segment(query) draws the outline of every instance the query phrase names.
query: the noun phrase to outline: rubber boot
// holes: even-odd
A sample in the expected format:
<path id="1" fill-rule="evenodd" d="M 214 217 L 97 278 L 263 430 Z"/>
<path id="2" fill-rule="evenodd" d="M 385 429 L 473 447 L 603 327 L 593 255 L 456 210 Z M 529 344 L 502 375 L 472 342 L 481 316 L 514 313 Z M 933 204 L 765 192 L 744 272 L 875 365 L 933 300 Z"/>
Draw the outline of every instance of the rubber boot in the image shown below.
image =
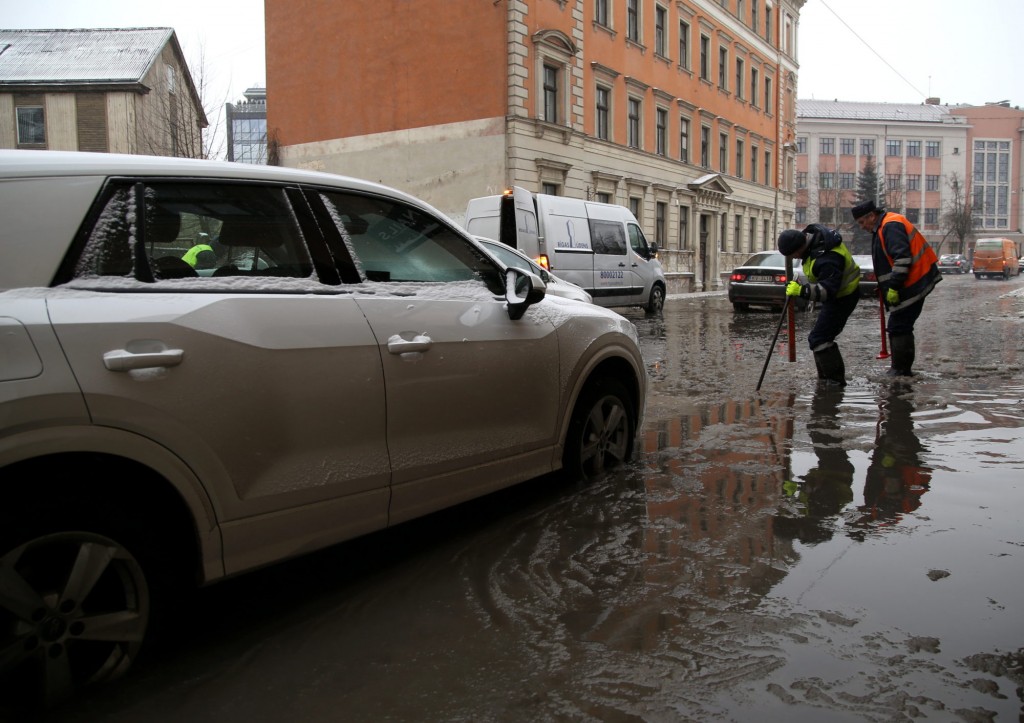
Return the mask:
<path id="1" fill-rule="evenodd" d="M 913 333 L 908 334 L 890 335 L 891 367 L 888 373 L 891 376 L 912 376 L 912 367 L 915 360 L 915 339 Z"/>
<path id="2" fill-rule="evenodd" d="M 845 386 L 845 364 L 837 344 L 833 344 L 815 353 L 815 361 L 819 371 L 819 382 L 825 386 Z"/>

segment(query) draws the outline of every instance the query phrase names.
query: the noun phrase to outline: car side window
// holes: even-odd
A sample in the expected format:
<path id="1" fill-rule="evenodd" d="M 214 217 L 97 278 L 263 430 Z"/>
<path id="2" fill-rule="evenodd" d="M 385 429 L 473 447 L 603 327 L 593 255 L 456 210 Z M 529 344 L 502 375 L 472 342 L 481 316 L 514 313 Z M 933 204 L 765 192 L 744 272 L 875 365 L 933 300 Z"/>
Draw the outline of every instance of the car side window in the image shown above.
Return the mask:
<path id="1" fill-rule="evenodd" d="M 592 250 L 597 254 L 625 255 L 627 247 L 625 237 L 621 223 L 607 221 L 589 220 Z"/>
<path id="2" fill-rule="evenodd" d="M 646 239 L 641 229 L 634 224 L 628 224 L 628 230 L 631 247 L 641 258 L 647 259 L 650 255 L 650 248 Z"/>
<path id="3" fill-rule="evenodd" d="M 439 219 L 419 209 L 388 199 L 351 193 L 322 191 L 321 196 L 359 268 L 362 279 L 373 282 L 447 282 L 480 280 L 494 293 L 504 293 L 497 267 L 477 248 Z"/>
<path id="4" fill-rule="evenodd" d="M 121 185 L 113 191 L 90 234 L 75 271 L 77 277 L 104 276 L 132 277 L 141 282 L 198 277 L 257 276 L 307 278 L 313 276 L 313 266 L 284 190 L 279 187 L 208 182 L 154 182 Z"/>

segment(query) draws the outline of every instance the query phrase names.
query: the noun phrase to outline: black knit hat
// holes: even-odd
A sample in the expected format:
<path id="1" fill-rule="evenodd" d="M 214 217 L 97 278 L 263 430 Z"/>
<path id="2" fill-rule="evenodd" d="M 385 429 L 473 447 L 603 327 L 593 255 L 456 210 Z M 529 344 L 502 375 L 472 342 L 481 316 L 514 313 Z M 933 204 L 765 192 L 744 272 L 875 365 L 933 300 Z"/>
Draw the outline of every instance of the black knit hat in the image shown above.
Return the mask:
<path id="1" fill-rule="evenodd" d="M 806 245 L 808 240 L 804 232 L 794 229 L 790 229 L 782 232 L 779 237 L 778 242 L 778 251 L 787 257 L 803 250 Z"/>
<path id="2" fill-rule="evenodd" d="M 873 213 L 880 214 L 884 212 L 876 206 L 874 200 L 867 200 L 853 207 L 851 211 L 853 218 L 856 220 L 868 214 Z"/>

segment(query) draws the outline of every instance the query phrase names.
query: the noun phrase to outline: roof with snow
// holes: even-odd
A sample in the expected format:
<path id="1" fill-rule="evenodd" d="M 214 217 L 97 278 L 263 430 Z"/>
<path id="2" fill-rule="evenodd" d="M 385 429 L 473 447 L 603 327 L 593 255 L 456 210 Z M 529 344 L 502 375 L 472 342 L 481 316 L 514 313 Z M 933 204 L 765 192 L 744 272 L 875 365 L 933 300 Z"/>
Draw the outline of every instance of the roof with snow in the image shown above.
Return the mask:
<path id="1" fill-rule="evenodd" d="M 175 36 L 172 28 L 107 28 L 101 29 L 38 29 L 22 30 L 0 29 L 0 85 L 78 85 L 124 83 L 137 83 L 142 80 L 165 46 Z"/>
<path id="2" fill-rule="evenodd" d="M 797 118 L 835 119 L 840 120 L 858 120 L 924 122 L 948 123 L 952 121 L 949 114 L 949 106 L 932 104 L 905 104 L 895 103 L 834 101 L 797 99 Z"/>

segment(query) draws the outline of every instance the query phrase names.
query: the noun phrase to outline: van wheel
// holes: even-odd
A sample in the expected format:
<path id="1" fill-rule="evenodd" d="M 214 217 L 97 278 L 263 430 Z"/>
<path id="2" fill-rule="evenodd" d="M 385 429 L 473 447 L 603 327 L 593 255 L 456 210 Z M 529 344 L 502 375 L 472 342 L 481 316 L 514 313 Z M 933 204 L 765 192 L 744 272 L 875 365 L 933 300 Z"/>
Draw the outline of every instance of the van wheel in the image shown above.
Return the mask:
<path id="1" fill-rule="evenodd" d="M 647 305 L 644 307 L 647 314 L 660 314 L 663 310 L 665 298 L 665 289 L 659 284 L 655 284 L 652 288 Z"/>
<path id="2" fill-rule="evenodd" d="M 83 530 L 50 532 L 40 530 L 12 548 L 0 548 L 0 582 L 6 593 L 0 597 L 0 691 L 5 699 L 30 708 L 54 706 L 87 686 L 111 680 L 123 674 L 135 661 L 149 622 L 150 603 L 149 588 L 143 569 L 126 547 L 109 537 Z"/>
<path id="3" fill-rule="evenodd" d="M 636 419 L 631 395 L 620 382 L 608 376 L 596 380 L 587 387 L 578 399 L 569 426 L 563 458 L 563 466 L 574 479 L 590 479 L 628 460 L 632 455 L 635 435 Z"/>

